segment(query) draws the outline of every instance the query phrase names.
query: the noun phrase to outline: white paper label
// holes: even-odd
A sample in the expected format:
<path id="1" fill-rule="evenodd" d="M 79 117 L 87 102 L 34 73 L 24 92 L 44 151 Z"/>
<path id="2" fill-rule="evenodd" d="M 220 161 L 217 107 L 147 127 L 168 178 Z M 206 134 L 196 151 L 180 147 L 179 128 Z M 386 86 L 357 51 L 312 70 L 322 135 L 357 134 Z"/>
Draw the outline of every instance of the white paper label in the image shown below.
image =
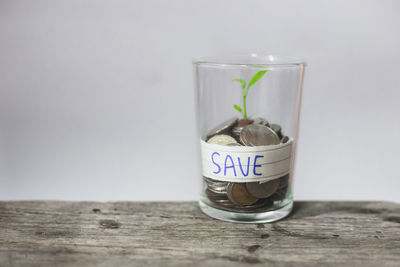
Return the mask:
<path id="1" fill-rule="evenodd" d="M 201 139 L 201 146 L 202 166 L 203 176 L 222 181 L 241 182 L 254 182 L 258 181 L 263 182 L 275 179 L 285 175 L 289 173 L 290 167 L 293 139 L 290 139 L 287 143 L 276 145 L 249 147 L 251 146 L 226 146 L 207 143 Z"/>

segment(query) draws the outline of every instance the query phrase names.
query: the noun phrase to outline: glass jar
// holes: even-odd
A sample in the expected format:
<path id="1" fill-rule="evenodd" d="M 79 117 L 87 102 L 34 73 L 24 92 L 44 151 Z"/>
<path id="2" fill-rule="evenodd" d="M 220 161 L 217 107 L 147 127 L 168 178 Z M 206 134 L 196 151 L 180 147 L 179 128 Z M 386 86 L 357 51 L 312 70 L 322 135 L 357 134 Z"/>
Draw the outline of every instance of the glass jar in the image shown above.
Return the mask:
<path id="1" fill-rule="evenodd" d="M 250 54 L 229 56 L 197 58 L 193 60 L 196 97 L 198 130 L 200 139 L 202 172 L 200 178 L 204 181 L 199 202 L 201 210 L 209 216 L 226 221 L 246 223 L 259 223 L 272 222 L 283 218 L 291 212 L 293 204 L 292 191 L 292 182 L 299 118 L 303 76 L 305 64 L 303 60 L 296 58 L 271 55 Z"/>

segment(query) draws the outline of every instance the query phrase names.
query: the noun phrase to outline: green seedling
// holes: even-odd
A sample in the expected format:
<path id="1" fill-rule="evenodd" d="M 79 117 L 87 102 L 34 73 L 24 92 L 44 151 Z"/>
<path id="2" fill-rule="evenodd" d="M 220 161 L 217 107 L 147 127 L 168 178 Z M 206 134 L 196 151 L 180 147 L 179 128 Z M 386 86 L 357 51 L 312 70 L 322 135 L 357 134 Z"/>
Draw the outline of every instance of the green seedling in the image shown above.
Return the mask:
<path id="1" fill-rule="evenodd" d="M 242 92 L 243 104 L 243 108 L 235 104 L 233 105 L 234 109 L 235 109 L 243 115 L 243 119 L 246 120 L 247 120 L 247 116 L 246 99 L 247 96 L 249 91 L 249 88 L 259 81 L 262 77 L 266 74 L 267 70 L 263 70 L 258 72 L 253 76 L 248 84 L 247 83 L 246 80 L 242 79 L 235 79 L 232 81 L 238 82 L 241 84 Z"/>

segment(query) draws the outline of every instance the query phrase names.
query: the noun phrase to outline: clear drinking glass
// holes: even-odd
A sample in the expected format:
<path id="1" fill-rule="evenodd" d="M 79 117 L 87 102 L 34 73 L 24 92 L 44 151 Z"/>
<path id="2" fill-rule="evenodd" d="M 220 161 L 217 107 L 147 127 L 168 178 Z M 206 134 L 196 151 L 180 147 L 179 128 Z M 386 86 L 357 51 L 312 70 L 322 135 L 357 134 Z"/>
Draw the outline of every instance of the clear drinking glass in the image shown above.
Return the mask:
<path id="1" fill-rule="evenodd" d="M 246 223 L 259 223 L 276 221 L 288 215 L 292 209 L 293 201 L 291 190 L 298 128 L 303 76 L 305 64 L 303 60 L 296 58 L 271 55 L 251 54 L 215 57 L 201 57 L 193 60 L 196 96 L 198 130 L 200 139 L 202 172 L 200 176 L 203 181 L 203 186 L 199 202 L 201 210 L 209 216 L 226 221 Z"/>

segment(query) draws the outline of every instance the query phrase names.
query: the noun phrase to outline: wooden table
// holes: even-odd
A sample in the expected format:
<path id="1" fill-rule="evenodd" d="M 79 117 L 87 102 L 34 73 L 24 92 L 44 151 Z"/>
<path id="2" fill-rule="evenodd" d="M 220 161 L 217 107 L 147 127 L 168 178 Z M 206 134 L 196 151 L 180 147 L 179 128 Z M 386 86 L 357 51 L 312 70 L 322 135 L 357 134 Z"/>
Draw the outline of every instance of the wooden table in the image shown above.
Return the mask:
<path id="1" fill-rule="evenodd" d="M 111 203 L 83 202 L 30 201 L 28 202 L 0 202 L 0 266 L 196 266 L 400 266 L 400 204 L 385 202 L 296 202 L 294 212 L 287 219 L 271 224 L 236 224 L 217 221 L 202 214 L 195 202 L 115 202 Z"/>

